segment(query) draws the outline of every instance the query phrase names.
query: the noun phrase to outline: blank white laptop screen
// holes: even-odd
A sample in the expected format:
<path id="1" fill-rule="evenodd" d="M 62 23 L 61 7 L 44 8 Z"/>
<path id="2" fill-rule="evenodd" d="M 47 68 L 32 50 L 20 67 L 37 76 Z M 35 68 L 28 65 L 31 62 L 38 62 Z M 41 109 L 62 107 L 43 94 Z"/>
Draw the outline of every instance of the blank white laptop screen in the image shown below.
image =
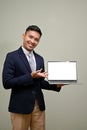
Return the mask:
<path id="1" fill-rule="evenodd" d="M 53 82 L 57 81 L 58 84 L 58 82 L 61 83 L 65 83 L 76 82 L 77 80 L 77 64 L 76 66 L 77 62 L 75 61 L 63 61 L 65 62 L 61 61 L 48 61 L 48 81 Z"/>

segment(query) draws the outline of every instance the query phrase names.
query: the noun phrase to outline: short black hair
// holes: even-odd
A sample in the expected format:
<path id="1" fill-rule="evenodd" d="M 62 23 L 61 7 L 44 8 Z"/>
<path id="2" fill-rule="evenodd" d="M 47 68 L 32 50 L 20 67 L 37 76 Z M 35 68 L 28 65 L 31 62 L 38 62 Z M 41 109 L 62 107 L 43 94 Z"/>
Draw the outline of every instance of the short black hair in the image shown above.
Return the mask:
<path id="1" fill-rule="evenodd" d="M 37 26 L 35 25 L 31 25 L 27 27 L 25 33 L 30 30 L 33 31 L 35 31 L 39 33 L 41 37 L 42 35 L 41 29 Z"/>

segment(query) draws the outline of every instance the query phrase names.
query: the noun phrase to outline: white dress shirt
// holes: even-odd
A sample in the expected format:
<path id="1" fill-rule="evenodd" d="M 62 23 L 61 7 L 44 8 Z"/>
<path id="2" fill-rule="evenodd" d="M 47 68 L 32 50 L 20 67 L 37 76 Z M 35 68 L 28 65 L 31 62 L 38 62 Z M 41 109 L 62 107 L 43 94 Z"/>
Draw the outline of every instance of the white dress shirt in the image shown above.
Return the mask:
<path id="1" fill-rule="evenodd" d="M 36 62 L 35 57 L 33 51 L 30 51 L 26 50 L 22 45 L 22 49 L 29 63 L 29 54 L 30 52 L 33 56 L 34 64 L 35 64 L 35 68 L 36 68 Z M 37 69 L 35 69 L 35 70 L 36 70 Z"/>

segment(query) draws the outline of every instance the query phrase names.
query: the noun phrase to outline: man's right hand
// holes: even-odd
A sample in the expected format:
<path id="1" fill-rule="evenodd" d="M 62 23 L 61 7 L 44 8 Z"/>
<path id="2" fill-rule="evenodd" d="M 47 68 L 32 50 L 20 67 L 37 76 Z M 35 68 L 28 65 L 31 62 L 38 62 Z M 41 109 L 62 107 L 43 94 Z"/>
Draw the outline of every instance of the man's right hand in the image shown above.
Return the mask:
<path id="1" fill-rule="evenodd" d="M 42 72 L 41 73 L 42 69 L 35 71 L 31 73 L 32 78 L 47 78 L 48 74 L 47 72 Z"/>

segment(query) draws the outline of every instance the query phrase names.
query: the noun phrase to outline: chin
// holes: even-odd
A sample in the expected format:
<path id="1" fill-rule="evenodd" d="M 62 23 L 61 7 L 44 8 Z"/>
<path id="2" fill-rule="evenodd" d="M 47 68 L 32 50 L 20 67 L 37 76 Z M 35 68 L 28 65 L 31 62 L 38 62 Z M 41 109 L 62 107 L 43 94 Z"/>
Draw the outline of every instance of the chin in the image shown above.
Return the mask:
<path id="1" fill-rule="evenodd" d="M 34 49 L 32 48 L 28 48 L 28 51 L 32 51 Z"/>

